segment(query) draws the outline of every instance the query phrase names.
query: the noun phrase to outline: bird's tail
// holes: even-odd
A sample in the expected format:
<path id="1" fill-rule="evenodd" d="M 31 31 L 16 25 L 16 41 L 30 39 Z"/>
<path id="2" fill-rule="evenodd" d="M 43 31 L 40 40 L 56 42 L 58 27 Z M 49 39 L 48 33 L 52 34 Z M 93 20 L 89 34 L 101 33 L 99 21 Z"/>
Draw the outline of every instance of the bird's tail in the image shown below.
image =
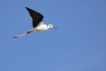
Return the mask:
<path id="1" fill-rule="evenodd" d="M 31 33 L 31 31 L 29 31 L 27 32 L 13 37 L 14 38 L 18 38 L 26 35 Z"/>

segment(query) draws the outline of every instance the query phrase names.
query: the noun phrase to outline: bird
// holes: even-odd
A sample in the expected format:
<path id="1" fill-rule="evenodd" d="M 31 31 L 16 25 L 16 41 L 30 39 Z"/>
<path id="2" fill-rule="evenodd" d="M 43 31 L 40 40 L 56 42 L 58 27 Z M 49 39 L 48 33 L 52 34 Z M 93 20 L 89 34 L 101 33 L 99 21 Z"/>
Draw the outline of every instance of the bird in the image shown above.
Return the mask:
<path id="1" fill-rule="evenodd" d="M 29 31 L 19 35 L 12 37 L 14 38 L 18 38 L 26 35 L 34 32 L 39 32 L 48 30 L 52 28 L 56 30 L 58 30 L 55 28 L 59 28 L 52 25 L 54 24 L 44 24 L 43 21 L 44 16 L 40 13 L 34 10 L 27 7 L 25 7 L 27 11 L 28 11 L 30 16 L 32 19 L 32 23 L 33 29 L 29 30 Z"/>

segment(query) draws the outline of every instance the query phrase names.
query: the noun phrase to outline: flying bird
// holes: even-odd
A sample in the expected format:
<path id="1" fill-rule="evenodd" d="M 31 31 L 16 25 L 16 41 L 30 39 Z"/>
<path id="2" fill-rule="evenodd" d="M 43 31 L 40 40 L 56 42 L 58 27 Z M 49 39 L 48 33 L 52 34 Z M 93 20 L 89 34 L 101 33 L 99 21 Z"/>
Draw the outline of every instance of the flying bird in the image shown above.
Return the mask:
<path id="1" fill-rule="evenodd" d="M 32 19 L 32 23 L 33 29 L 32 29 L 27 32 L 13 37 L 14 38 L 18 38 L 22 36 L 24 36 L 31 33 L 35 32 L 39 32 L 47 30 L 51 28 L 52 28 L 56 30 L 58 30 L 55 28 L 59 28 L 57 27 L 55 27 L 51 24 L 44 24 L 43 21 L 44 16 L 38 12 L 31 9 L 27 7 L 26 8 L 30 15 Z"/>

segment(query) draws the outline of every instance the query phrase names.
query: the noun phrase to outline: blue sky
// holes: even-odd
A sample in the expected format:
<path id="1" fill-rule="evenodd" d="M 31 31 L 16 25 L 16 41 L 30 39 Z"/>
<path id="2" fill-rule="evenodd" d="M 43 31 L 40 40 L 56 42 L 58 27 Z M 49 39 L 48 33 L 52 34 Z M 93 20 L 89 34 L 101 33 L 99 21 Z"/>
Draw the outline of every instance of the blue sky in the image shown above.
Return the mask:
<path id="1" fill-rule="evenodd" d="M 106 71 L 106 0 L 25 0 L 4 0 L 0 1 L 0 71 Z M 33 33 L 23 37 L 16 39 L 13 38 L 13 36 L 26 32 L 31 29 L 33 28 L 32 25 L 32 20 L 29 14 L 25 8 L 26 7 L 28 7 L 37 11 L 44 15 L 44 23 L 51 24 L 60 28 L 57 29 L 60 31 L 55 31 L 54 29 L 50 29 L 50 30 L 38 33 Z"/>

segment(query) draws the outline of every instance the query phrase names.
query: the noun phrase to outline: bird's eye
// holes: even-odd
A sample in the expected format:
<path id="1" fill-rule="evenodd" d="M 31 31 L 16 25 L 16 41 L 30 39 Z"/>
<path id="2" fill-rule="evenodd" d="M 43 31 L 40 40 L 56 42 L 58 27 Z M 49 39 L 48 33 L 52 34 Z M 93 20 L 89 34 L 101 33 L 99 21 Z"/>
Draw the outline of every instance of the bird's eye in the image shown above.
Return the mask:
<path id="1" fill-rule="evenodd" d="M 52 24 L 49 26 L 54 26 Z"/>

